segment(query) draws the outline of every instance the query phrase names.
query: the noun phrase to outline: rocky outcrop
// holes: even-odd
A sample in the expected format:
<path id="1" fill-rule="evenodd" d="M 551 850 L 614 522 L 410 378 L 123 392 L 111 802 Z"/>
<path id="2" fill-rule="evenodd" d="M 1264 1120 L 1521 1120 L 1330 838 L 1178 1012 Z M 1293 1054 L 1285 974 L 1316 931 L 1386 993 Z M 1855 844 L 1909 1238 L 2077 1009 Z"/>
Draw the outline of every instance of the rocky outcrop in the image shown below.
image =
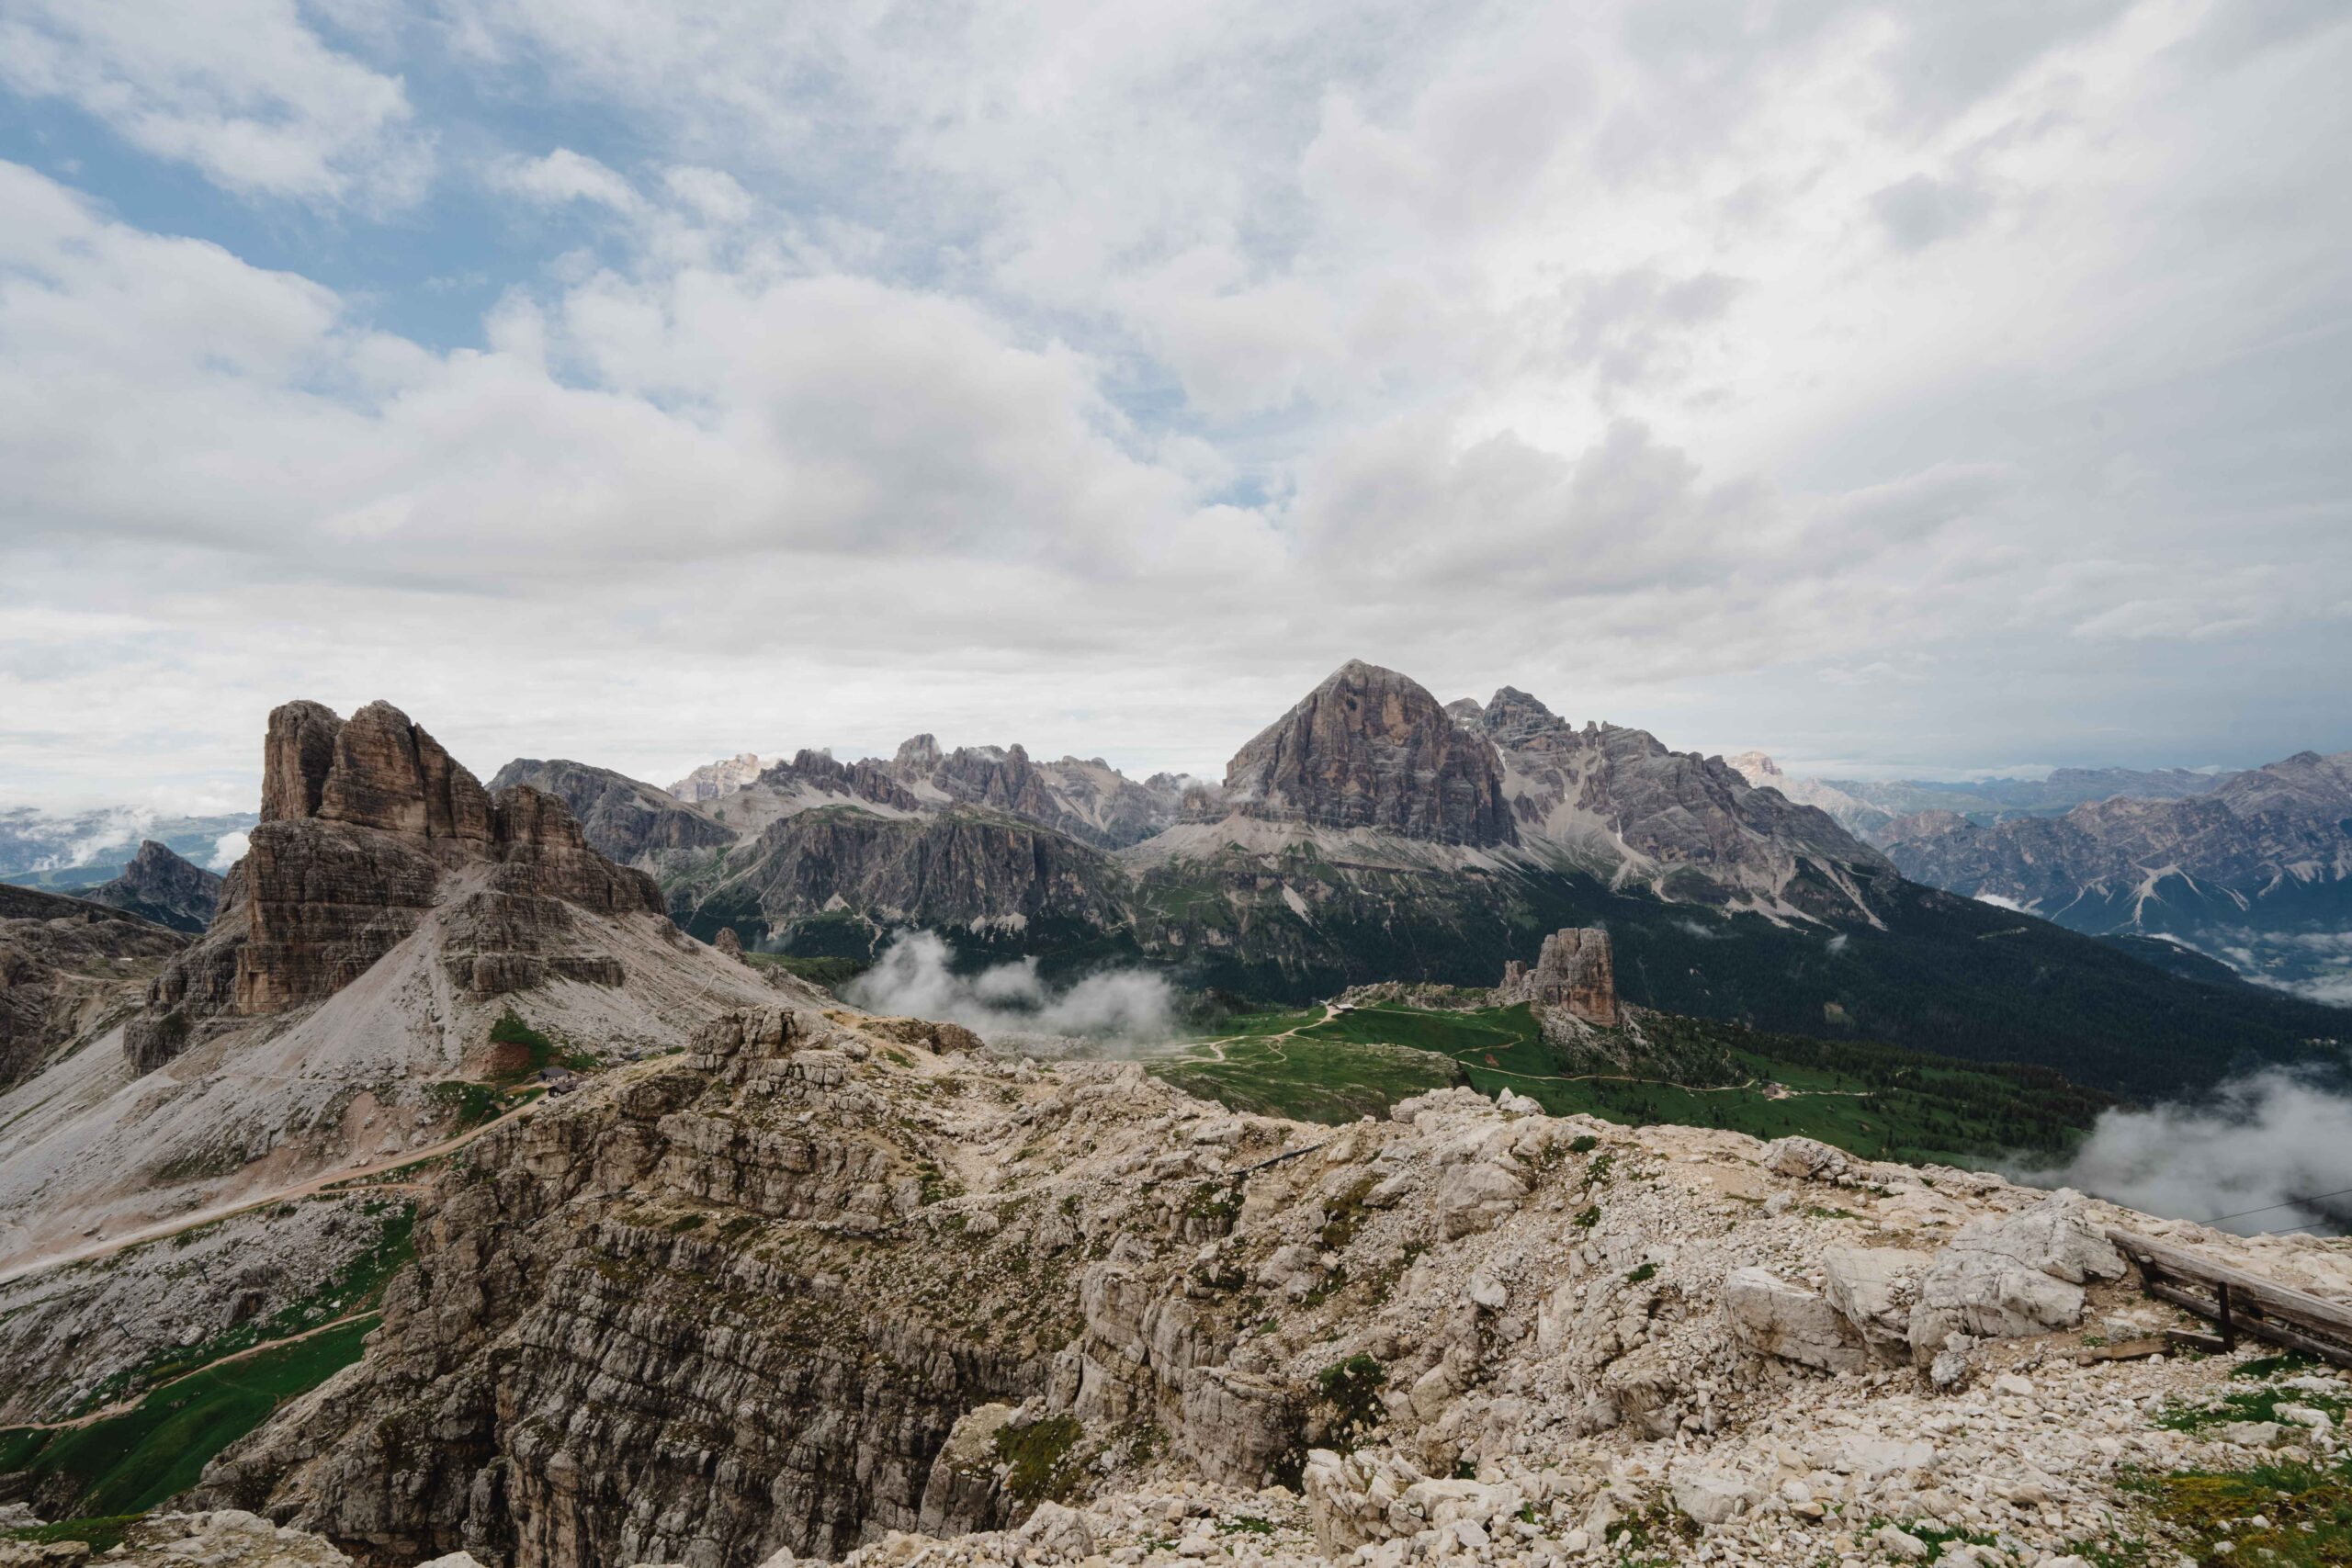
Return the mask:
<path id="1" fill-rule="evenodd" d="M 695 804 L 718 800 L 752 784 L 771 764 L 754 753 L 745 752 L 697 767 L 669 787 L 666 793 L 678 801 Z"/>
<path id="2" fill-rule="evenodd" d="M 797 791 L 866 801 L 902 812 L 918 812 L 923 805 L 891 767 L 869 758 L 844 764 L 828 753 L 803 749 L 787 762 L 780 762 L 763 772 L 756 782 L 772 790 L 786 792 Z"/>
<path id="3" fill-rule="evenodd" d="M 1721 759 L 1672 751 L 1645 731 L 1592 723 L 1576 728 L 1526 693 L 1506 686 L 1470 722 L 1497 747 L 1508 772 L 1507 795 L 1521 842 L 1564 863 L 1581 866 L 1621 885 L 1645 886 L 1666 897 L 1720 906 L 1758 905 L 1825 920 L 1874 919 L 1873 902 L 1893 880 L 1888 862 L 1816 807 L 1793 804 L 1776 790 L 1758 788 Z"/>
<path id="4" fill-rule="evenodd" d="M 799 813 L 772 824 L 741 859 L 746 868 L 732 876 L 711 904 L 714 920 L 740 924 L 725 900 L 738 900 L 771 929 L 831 912 L 850 911 L 878 926 L 911 925 L 951 930 L 1018 932 L 1031 922 L 1063 921 L 1109 931 L 1124 925 L 1125 878 L 1102 852 L 1016 818 L 961 809 L 918 817 L 883 818 L 848 808 Z"/>
<path id="5" fill-rule="evenodd" d="M 134 1003 L 159 965 L 187 946 L 187 938 L 144 919 L 91 902 L 0 884 L 0 1090 L 28 1077 L 59 1051 Z"/>
<path id="6" fill-rule="evenodd" d="M 1466 845 L 1515 843 L 1517 835 L 1503 789 L 1502 769 L 1491 745 L 1457 726 L 1424 687 L 1396 672 L 1351 660 L 1235 755 L 1226 773 L 1225 792 L 1227 807 L 1252 817 L 1333 829 L 1381 829 L 1411 838 Z"/>
<path id="7" fill-rule="evenodd" d="M 1268 1565 L 1599 1559 L 1633 1527 L 1733 1562 L 1834 1556 L 1857 1518 L 2004 1538 L 2022 1562 L 2123 1526 L 2130 1467 L 2178 1467 L 2239 1438 L 2149 1417 L 2245 1390 L 2225 1361 L 2073 1365 L 2077 1341 L 2032 1324 L 2012 1341 L 1957 1333 L 1959 1371 L 1941 1386 L 1886 1353 L 1929 1308 L 1929 1282 L 1964 1254 L 2053 1279 L 2076 1271 L 2109 1313 L 2134 1311 L 2083 1237 L 2115 1212 L 1957 1169 L 1917 1170 L 1711 1131 L 1557 1119 L 1451 1089 L 1335 1130 L 1234 1114 L 1175 1094 L 1127 1063 L 1016 1064 L 930 1047 L 876 1021 L 781 1005 L 725 1014 L 679 1055 L 640 1065 L 482 1139 L 420 1216 L 416 1268 L 394 1284 L 367 1358 L 213 1463 L 199 1493 L 327 1536 L 367 1562 L 412 1562 L 455 1551 L 515 1568 L 629 1562 L 750 1568 L 788 1550 L 864 1568 L 1085 1561 L 1216 1560 L 1235 1536 Z M 2309 1286 L 2352 1290 L 2352 1263 L 2319 1247 L 2217 1239 Z"/>
<path id="8" fill-rule="evenodd" d="M 1596 928 L 1566 928 L 1545 937 L 1533 968 L 1511 960 L 1493 997 L 1496 1006 L 1528 1002 L 1540 1023 L 1557 1012 L 1581 1023 L 1612 1029 L 1621 1022 L 1611 949 L 1607 930 Z"/>
<path id="9" fill-rule="evenodd" d="M 903 742 L 888 766 L 898 779 L 932 797 L 998 810 L 1034 821 L 1098 848 L 1118 849 L 1145 840 L 1176 819 L 1187 780 L 1163 774 L 1139 784 L 1101 760 L 1064 757 L 1057 761 L 1035 763 L 1023 746 L 961 748 L 944 752 L 934 737 L 923 733 Z"/>
<path id="10" fill-rule="evenodd" d="M 589 847 L 579 824 L 559 797 L 519 784 L 492 796 L 428 734 L 386 703 L 369 704 L 345 723 L 318 704 L 296 702 L 274 710 L 265 745 L 263 817 L 223 888 L 220 911 L 205 937 L 156 977 L 145 1012 L 125 1028 L 125 1057 L 141 1074 L 170 1061 L 207 1027 L 320 1001 L 349 985 L 413 931 L 444 897 L 461 897 L 447 962 L 453 979 L 479 996 L 527 987 L 554 976 L 616 984 L 609 961 L 570 962 L 561 950 L 572 906 L 602 914 L 661 912 L 661 895 L 645 874 L 614 865 Z"/>
<path id="11" fill-rule="evenodd" d="M 526 785 L 561 799 L 580 824 L 586 841 L 607 860 L 657 873 L 677 854 L 733 844 L 739 836 L 733 829 L 701 815 L 659 789 L 614 772 L 572 761 L 516 759 L 503 766 L 488 786 L 493 795 L 517 785 Z"/>
<path id="12" fill-rule="evenodd" d="M 193 864 L 160 842 L 147 839 L 119 877 L 77 894 L 81 897 L 192 935 L 208 928 L 219 904 L 223 878 Z"/>

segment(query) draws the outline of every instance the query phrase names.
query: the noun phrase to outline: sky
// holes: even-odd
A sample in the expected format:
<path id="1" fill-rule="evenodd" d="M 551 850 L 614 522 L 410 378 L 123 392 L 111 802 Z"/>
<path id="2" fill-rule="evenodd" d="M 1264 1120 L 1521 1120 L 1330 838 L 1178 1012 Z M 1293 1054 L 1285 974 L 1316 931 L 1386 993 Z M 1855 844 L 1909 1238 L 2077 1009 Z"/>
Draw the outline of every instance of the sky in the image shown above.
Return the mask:
<path id="1" fill-rule="evenodd" d="M 1446 699 L 1516 684 L 1570 717 L 1636 724 L 1687 750 L 1771 751 L 1794 772 L 1943 777 L 2081 764 L 2232 766 L 2352 746 L 2352 10 L 2335 0 L 1476 4 L 1374 0 L 778 6 L 730 0 L 0 0 L 0 802 L 250 807 L 266 711 L 282 700 L 395 701 L 484 775 L 511 755 L 572 757 L 661 782 L 736 750 L 886 753 L 910 732 L 1213 774 L 1246 739 L 1348 657 L 1403 669 Z"/>

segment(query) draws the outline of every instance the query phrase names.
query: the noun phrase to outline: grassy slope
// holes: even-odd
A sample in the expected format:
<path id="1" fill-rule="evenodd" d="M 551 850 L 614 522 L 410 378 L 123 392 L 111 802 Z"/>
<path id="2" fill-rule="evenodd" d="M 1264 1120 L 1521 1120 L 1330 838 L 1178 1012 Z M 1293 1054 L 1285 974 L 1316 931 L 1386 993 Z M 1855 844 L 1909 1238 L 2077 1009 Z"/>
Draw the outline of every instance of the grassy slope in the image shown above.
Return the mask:
<path id="1" fill-rule="evenodd" d="M 1392 1006 L 1360 1008 L 1320 1021 L 1313 1013 L 1261 1014 L 1228 1021 L 1230 1034 L 1153 1070 L 1181 1086 L 1234 1106 L 1333 1122 L 1383 1110 L 1400 1097 L 1454 1081 L 1490 1094 L 1506 1086 L 1556 1113 L 1585 1111 L 1620 1122 L 1720 1126 L 1768 1138 L 1801 1133 L 1875 1158 L 1963 1161 L 2017 1149 L 2055 1152 L 2070 1145 L 2107 1101 L 2044 1071 L 1964 1063 L 1881 1045 L 1765 1034 L 1707 1021 L 1655 1016 L 1644 1021 L 1652 1051 L 1668 1062 L 1713 1062 L 1724 1068 L 1679 1082 L 1664 1065 L 1598 1068 L 1589 1060 L 1564 1066 L 1522 1006 L 1470 1012 L 1438 1012 Z M 1776 1099 L 1766 1087 L 1776 1082 L 1791 1092 Z"/>
<path id="2" fill-rule="evenodd" d="M 277 1406 L 360 1358 L 364 1337 L 377 1321 L 368 1316 L 201 1371 L 153 1392 L 133 1410 L 80 1427 L 59 1429 L 20 1428 L 0 1432 L 0 1472 L 26 1472 L 42 1506 L 84 1516 L 119 1516 L 145 1511 L 195 1484 L 206 1462 L 232 1442 L 258 1427 Z"/>

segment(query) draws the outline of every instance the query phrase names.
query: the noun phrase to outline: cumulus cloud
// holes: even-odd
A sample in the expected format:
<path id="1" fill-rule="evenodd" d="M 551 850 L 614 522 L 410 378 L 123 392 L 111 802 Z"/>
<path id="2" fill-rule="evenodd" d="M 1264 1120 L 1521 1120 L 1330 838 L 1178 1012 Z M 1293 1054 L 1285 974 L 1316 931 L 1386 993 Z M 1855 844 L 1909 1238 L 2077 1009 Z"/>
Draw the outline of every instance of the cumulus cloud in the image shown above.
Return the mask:
<path id="1" fill-rule="evenodd" d="M 213 852 L 207 863 L 209 869 L 223 873 L 243 857 L 249 848 L 249 834 L 242 830 L 234 830 L 220 836 L 215 844 Z"/>
<path id="2" fill-rule="evenodd" d="M 431 169 L 431 137 L 418 129 L 402 81 L 325 44 L 291 0 L 224 0 L 198 10 L 165 0 L 119 0 L 97 6 L 73 0 L 25 0 L 0 20 L 0 83 L 27 97 L 62 99 L 105 122 L 127 141 L 150 154 L 189 165 L 223 188 L 257 197 L 401 206 L 420 197 Z"/>
<path id="3" fill-rule="evenodd" d="M 565 148 L 559 148 L 537 159 L 507 159 L 493 165 L 488 173 L 493 186 L 549 206 L 579 201 L 604 206 L 627 215 L 641 209 L 642 198 L 626 177 L 599 161 Z"/>
<path id="4" fill-rule="evenodd" d="M 875 964 L 842 988 L 845 998 L 867 1010 L 961 1023 L 989 1039 L 1020 1034 L 1052 1034 L 1137 1041 L 1165 1040 L 1172 1032 L 1172 998 L 1166 979 L 1142 970 L 1100 970 L 1062 987 L 1041 980 L 1035 957 L 965 974 L 954 969 L 955 950 L 935 931 L 912 931 L 895 936 Z"/>
<path id="5" fill-rule="evenodd" d="M 2193 1220 L 2239 1234 L 2301 1229 L 2339 1230 L 2352 1224 L 2352 1105 L 2339 1077 L 2326 1079 L 2278 1068 L 2231 1080 L 2202 1101 L 2103 1112 L 2089 1136 L 2064 1169 L 2029 1173 L 2025 1178 L 2041 1185 L 2067 1185 L 2158 1216 Z"/>
<path id="6" fill-rule="evenodd" d="M 150 7 L 17 6 L 0 84 L 37 106 L 81 105 L 133 144 L 250 194 L 341 205 L 337 223 L 423 190 L 403 235 L 254 233 L 192 208 L 172 219 L 64 156 L 0 171 L 0 451 L 12 492 L 0 566 L 17 600 L 0 626 L 0 771 L 18 791 L 72 793 L 164 774 L 249 799 L 258 717 L 296 689 L 344 704 L 392 696 L 491 767 L 514 752 L 580 755 L 664 778 L 719 750 L 882 749 L 925 728 L 1214 773 L 1236 745 L 1342 657 L 1376 657 L 1445 690 L 1511 684 L 1702 750 L 1735 738 L 1814 756 L 1907 755 L 1952 772 L 2010 754 L 2145 761 L 2258 761 L 2339 736 L 2352 547 L 2332 413 L 2352 379 L 2324 324 L 2344 318 L 2352 26 L 2314 14 L 2251 28 L 2167 7 L 1781 7 L 1703 30 L 1644 6 L 1134 6 L 1086 19 L 989 0 L 917 29 L 860 8 L 449 0 L 434 28 L 403 28 L 356 5 L 241 0 L 244 28 L 195 31 Z M 436 133 L 486 179 L 420 185 Z M 254 157 L 167 128 L 173 117 L 256 139 Z M 479 244 L 484 186 L 503 196 L 494 256 Z M 718 689 L 714 649 L 766 677 Z M 537 109 L 565 142 L 512 141 Z"/>

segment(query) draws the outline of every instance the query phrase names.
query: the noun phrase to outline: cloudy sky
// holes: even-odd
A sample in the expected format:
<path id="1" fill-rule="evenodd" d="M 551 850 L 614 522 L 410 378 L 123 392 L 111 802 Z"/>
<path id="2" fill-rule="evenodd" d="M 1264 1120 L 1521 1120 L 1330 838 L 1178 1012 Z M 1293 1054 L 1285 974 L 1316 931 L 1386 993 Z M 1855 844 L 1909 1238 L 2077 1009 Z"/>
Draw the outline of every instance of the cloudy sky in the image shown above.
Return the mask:
<path id="1" fill-rule="evenodd" d="M 485 773 L 511 754 L 577 756 L 657 779 L 733 750 L 886 750 L 909 731 L 1206 769 L 1347 656 L 1405 668 L 1447 698 L 1516 683 L 1570 716 L 1642 724 L 1680 747 L 1771 750 L 1802 769 L 1922 773 L 2097 762 L 2237 764 L 2352 745 L 2352 9 L 2335 0 L 1498 4 L 1332 0 L 781 6 L 734 0 L 0 0 L 0 794 L 13 800 L 249 804 L 264 715 L 284 697 L 397 701 Z"/>

